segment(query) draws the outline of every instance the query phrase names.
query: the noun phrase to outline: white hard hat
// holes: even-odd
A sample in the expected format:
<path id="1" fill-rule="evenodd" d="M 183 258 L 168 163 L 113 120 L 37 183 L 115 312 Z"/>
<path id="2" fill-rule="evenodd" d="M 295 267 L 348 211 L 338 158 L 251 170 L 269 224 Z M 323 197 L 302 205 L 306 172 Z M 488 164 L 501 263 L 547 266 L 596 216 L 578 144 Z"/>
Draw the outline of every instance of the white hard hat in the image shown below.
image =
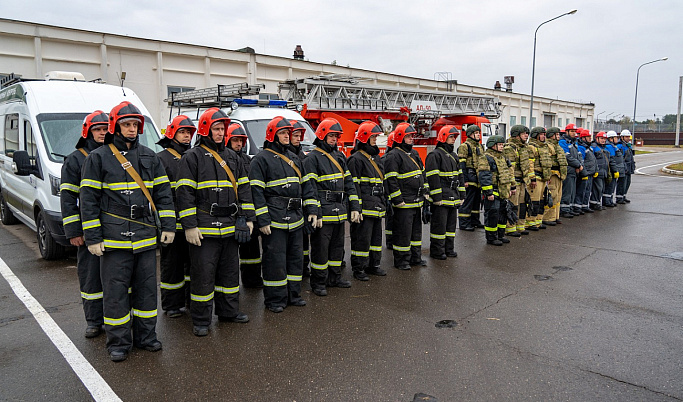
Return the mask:
<path id="1" fill-rule="evenodd" d="M 611 130 L 607 132 L 606 135 L 607 138 L 617 137 L 617 133 L 615 131 Z"/>
<path id="2" fill-rule="evenodd" d="M 627 129 L 625 129 L 621 131 L 620 136 L 623 137 L 631 137 L 631 132 Z"/>

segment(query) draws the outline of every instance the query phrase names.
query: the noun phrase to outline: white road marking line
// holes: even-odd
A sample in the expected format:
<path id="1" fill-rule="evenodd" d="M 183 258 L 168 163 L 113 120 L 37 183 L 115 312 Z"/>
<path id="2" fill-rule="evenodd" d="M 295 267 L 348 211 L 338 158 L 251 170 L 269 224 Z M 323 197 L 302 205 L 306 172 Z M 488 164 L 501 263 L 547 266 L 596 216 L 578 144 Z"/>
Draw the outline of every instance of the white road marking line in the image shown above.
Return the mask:
<path id="1" fill-rule="evenodd" d="M 17 296 L 32 314 L 44 332 L 56 347 L 91 394 L 95 401 L 121 401 L 108 384 L 80 352 L 69 338 L 61 329 L 38 301 L 29 293 L 20 280 L 7 265 L 4 260 L 0 257 L 0 272 Z"/>
<path id="2" fill-rule="evenodd" d="M 662 175 L 645 173 L 640 170 L 659 166 L 674 164 L 678 163 L 683 162 L 683 160 L 679 160 L 677 161 L 672 161 L 660 163 L 642 167 L 635 170 L 635 174 L 644 175 L 653 177 L 657 177 L 671 179 L 683 179 L 683 177 L 670 175 Z"/>

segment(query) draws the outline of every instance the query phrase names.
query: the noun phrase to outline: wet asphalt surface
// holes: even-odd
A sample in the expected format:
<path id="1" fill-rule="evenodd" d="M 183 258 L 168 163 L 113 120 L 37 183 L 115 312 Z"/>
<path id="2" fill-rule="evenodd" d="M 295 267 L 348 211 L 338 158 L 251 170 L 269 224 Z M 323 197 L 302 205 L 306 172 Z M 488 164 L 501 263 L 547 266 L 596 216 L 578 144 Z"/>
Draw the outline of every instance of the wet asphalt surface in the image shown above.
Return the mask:
<path id="1" fill-rule="evenodd" d="M 261 290 L 245 289 L 241 292 L 241 307 L 252 318 L 248 324 L 214 323 L 207 338 L 192 336 L 190 317 L 172 319 L 159 315 L 157 331 L 165 349 L 157 353 L 135 350 L 123 364 L 109 361 L 103 336 L 90 340 L 82 337 L 85 329 L 74 258 L 49 263 L 40 259 L 34 233 L 23 225 L 0 226 L 0 256 L 122 400 L 388 401 L 412 401 L 418 392 L 440 400 L 589 400 L 614 401 L 633 400 L 666 401 L 683 399 L 683 179 L 657 173 L 662 163 L 683 160 L 683 151 L 636 156 L 642 174 L 634 176 L 629 196 L 631 204 L 565 221 L 562 225 L 518 239 L 503 247 L 486 246 L 483 231 L 456 233 L 457 258 L 439 262 L 428 258 L 428 228 L 423 229 L 423 254 L 429 265 L 403 272 L 392 268 L 390 252 L 384 252 L 383 266 L 389 274 L 364 283 L 354 280 L 352 289 L 330 289 L 327 298 L 314 296 L 305 280 L 307 307 L 289 307 L 280 315 L 264 310 Z M 0 400 L 91 400 L 90 394 L 4 279 L 0 278 Z M 448 319 L 450 325 L 436 325 Z"/>

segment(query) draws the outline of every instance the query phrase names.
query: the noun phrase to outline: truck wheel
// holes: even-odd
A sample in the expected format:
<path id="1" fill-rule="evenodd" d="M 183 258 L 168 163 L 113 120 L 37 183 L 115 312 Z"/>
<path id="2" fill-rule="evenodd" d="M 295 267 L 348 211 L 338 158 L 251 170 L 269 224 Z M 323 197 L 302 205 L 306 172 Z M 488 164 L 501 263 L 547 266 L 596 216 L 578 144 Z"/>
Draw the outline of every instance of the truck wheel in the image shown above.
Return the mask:
<path id="1" fill-rule="evenodd" d="M 42 211 L 38 213 L 36 224 L 38 245 L 42 258 L 46 260 L 51 260 L 63 258 L 65 251 L 64 247 L 56 242 L 49 231 L 43 212 Z"/>
<path id="2" fill-rule="evenodd" d="M 16 224 L 18 220 L 16 218 L 11 211 L 5 201 L 2 192 L 0 192 L 0 218 L 1 222 L 5 225 L 11 225 Z"/>

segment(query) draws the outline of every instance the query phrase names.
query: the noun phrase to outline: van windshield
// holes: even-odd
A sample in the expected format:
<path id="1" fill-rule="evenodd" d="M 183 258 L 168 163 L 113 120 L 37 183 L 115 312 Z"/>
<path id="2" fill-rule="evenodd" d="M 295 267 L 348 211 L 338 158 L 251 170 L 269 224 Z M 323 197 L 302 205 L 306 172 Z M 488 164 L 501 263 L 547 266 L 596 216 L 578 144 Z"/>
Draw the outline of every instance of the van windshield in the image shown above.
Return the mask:
<path id="1" fill-rule="evenodd" d="M 243 125 L 249 137 L 258 149 L 262 149 L 265 138 L 267 124 L 270 122 L 270 119 L 264 119 L 262 120 L 250 120 L 240 121 Z M 306 131 L 302 139 L 302 143 L 307 144 L 312 144 L 315 134 L 308 122 L 299 120 L 306 128 Z M 255 151 L 250 153 L 255 154 Z"/>
<path id="2" fill-rule="evenodd" d="M 47 113 L 37 115 L 39 127 L 49 158 L 54 162 L 62 163 L 65 157 L 74 151 L 77 142 L 81 135 L 83 121 L 87 113 Z M 144 134 L 140 135 L 140 143 L 150 148 L 157 153 L 164 149 L 156 144 L 160 137 L 149 117 L 145 115 Z"/>

